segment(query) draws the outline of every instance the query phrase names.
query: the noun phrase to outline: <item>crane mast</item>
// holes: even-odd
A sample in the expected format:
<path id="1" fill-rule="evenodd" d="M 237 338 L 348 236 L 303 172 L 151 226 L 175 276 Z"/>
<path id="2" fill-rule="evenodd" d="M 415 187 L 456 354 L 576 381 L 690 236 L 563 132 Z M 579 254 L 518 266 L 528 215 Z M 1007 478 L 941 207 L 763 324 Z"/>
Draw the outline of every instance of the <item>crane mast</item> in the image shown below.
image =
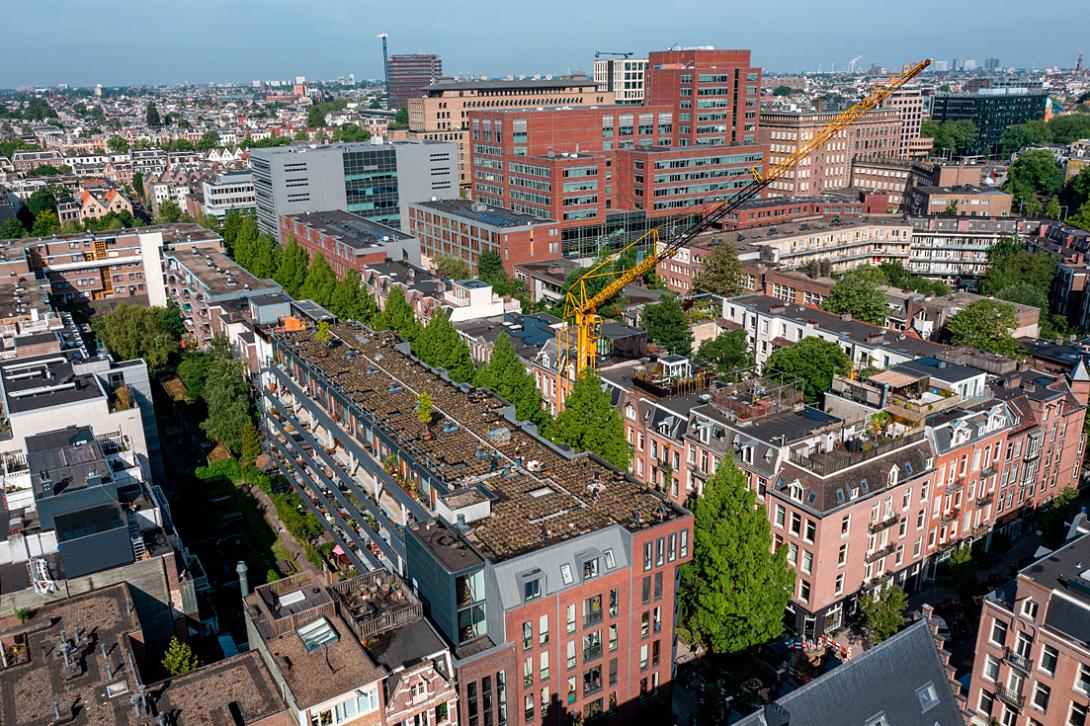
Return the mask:
<path id="1" fill-rule="evenodd" d="M 585 370 L 596 366 L 597 348 L 602 321 L 597 308 L 618 293 L 628 284 L 654 269 L 660 261 L 671 257 L 702 233 L 719 225 L 727 216 L 747 202 L 757 197 L 768 185 L 792 171 L 833 137 L 880 104 L 930 65 L 931 59 L 924 59 L 876 87 L 862 100 L 839 114 L 789 154 L 762 174 L 758 167 L 751 168 L 752 180 L 729 199 L 714 204 L 679 233 L 669 234 L 676 222 L 654 228 L 593 266 L 572 285 L 565 297 L 564 322 L 557 329 L 558 357 L 557 361 L 558 379 L 573 362 L 576 377 Z M 629 252 L 645 246 L 651 250 L 644 258 L 628 269 L 615 270 L 615 263 Z M 607 283 L 595 293 L 588 283 L 608 279 Z"/>

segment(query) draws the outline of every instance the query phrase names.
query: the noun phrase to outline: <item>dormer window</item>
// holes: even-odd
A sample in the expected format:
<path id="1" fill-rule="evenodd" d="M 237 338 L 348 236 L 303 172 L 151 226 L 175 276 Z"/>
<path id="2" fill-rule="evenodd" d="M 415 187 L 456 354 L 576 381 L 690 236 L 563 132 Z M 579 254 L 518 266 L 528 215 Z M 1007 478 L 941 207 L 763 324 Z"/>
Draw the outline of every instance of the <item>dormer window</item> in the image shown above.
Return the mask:
<path id="1" fill-rule="evenodd" d="M 631 420 L 635 420 L 636 416 L 636 412 L 635 407 L 628 403 L 625 408 L 625 417 Z"/>
<path id="2" fill-rule="evenodd" d="M 899 470 L 897 466 L 893 465 L 890 470 L 888 476 L 888 486 L 892 487 L 897 485 L 898 478 L 899 474 Z"/>

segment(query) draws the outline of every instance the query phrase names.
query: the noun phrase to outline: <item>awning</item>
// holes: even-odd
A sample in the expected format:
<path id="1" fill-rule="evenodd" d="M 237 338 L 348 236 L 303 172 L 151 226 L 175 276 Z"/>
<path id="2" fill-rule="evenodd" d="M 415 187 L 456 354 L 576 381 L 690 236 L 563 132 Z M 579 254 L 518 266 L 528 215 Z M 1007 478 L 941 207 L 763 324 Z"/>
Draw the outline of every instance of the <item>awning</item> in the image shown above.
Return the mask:
<path id="1" fill-rule="evenodd" d="M 891 388 L 901 388 L 925 379 L 927 375 L 904 373 L 906 372 L 891 370 L 886 370 L 869 377 L 868 382 L 880 385 L 887 385 Z"/>

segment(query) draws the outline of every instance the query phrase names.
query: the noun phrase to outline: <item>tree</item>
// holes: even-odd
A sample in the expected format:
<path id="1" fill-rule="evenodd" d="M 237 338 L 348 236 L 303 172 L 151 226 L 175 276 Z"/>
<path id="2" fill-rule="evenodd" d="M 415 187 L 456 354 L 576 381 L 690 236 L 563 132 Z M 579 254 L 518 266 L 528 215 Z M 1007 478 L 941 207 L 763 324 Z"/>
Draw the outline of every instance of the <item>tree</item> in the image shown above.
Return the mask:
<path id="1" fill-rule="evenodd" d="M 59 233 L 60 229 L 60 223 L 56 211 L 44 211 L 36 216 L 31 232 L 32 236 L 37 237 L 53 235 Z"/>
<path id="2" fill-rule="evenodd" d="M 172 676 L 180 676 L 196 670 L 200 667 L 199 659 L 193 652 L 189 644 L 179 640 L 175 635 L 171 640 L 161 662 L 166 671 Z"/>
<path id="3" fill-rule="evenodd" d="M 1067 524 L 1079 510 L 1077 489 L 1073 487 L 1062 491 L 1052 500 L 1047 505 L 1041 515 L 1041 529 L 1046 545 L 1053 548 L 1057 547 L 1064 542 L 1068 528 Z"/>
<path id="4" fill-rule="evenodd" d="M 475 371 L 468 345 L 451 323 L 445 309 L 439 307 L 433 314 L 427 325 L 412 339 L 411 346 L 412 354 L 431 367 L 446 369 L 452 380 L 459 383 L 471 380 Z"/>
<path id="5" fill-rule="evenodd" d="M 107 147 L 111 152 L 120 153 L 128 153 L 130 149 L 130 143 L 124 138 L 114 136 L 116 137 L 110 137 L 107 141 Z"/>
<path id="6" fill-rule="evenodd" d="M 309 267 L 301 291 L 301 296 L 306 299 L 311 299 L 324 307 L 328 305 L 331 299 L 338 280 L 330 267 L 324 256 L 319 254 L 315 256 Z"/>
<path id="7" fill-rule="evenodd" d="M 1048 308 L 1048 296 L 1032 285 L 1025 283 L 1018 283 L 1007 287 L 997 292 L 995 296 L 1001 300 L 1027 305 L 1039 308 L 1046 313 Z"/>
<path id="8" fill-rule="evenodd" d="M 204 383 L 203 396 L 208 408 L 208 417 L 201 425 L 201 429 L 211 439 L 219 442 L 236 455 L 242 451 L 242 434 L 248 423 L 252 423 L 251 411 L 250 390 L 245 380 L 240 362 L 230 357 L 216 356 L 208 366 Z"/>
<path id="9" fill-rule="evenodd" d="M 59 187 L 49 186 L 35 190 L 27 200 L 27 207 L 29 212 L 36 217 L 46 211 L 55 211 L 57 206 L 57 197 L 63 194 Z"/>
<path id="10" fill-rule="evenodd" d="M 736 247 L 732 243 L 724 241 L 714 247 L 711 252 L 704 260 L 704 265 L 694 278 L 693 287 L 693 293 L 712 293 L 724 296 L 734 296 L 743 292 L 741 264 L 738 259 Z"/>
<path id="11" fill-rule="evenodd" d="M 1002 154 L 1009 155 L 1027 146 L 1038 144 L 1047 143 L 1052 140 L 1052 134 L 1047 124 L 1041 120 L 1033 120 L 1009 126 L 1004 130 L 1000 140 L 1000 149 Z"/>
<path id="12" fill-rule="evenodd" d="M 236 209 L 229 209 L 223 217 L 222 230 L 223 238 L 230 250 L 234 251 L 237 240 L 244 221 L 248 219 L 252 222 L 252 228 L 254 231 L 253 238 L 256 238 L 256 223 L 253 219 L 253 215 L 249 214 L 244 214 Z M 244 264 L 235 257 L 239 264 Z"/>
<path id="13" fill-rule="evenodd" d="M 157 221 L 164 224 L 171 224 L 180 221 L 182 217 L 182 210 L 174 201 L 168 200 L 159 204 L 159 211 Z"/>
<path id="14" fill-rule="evenodd" d="M 879 265 L 880 270 L 885 277 L 887 284 L 894 287 L 926 294 L 939 295 L 945 295 L 949 293 L 949 287 L 941 281 L 923 278 L 907 271 L 900 262 L 886 262 Z"/>
<path id="15" fill-rule="evenodd" d="M 829 297 L 825 300 L 824 309 L 836 314 L 850 313 L 853 318 L 876 325 L 884 325 L 889 314 L 889 306 L 885 295 L 881 288 L 887 282 L 883 273 L 877 267 L 863 266 L 846 272 L 832 287 Z"/>
<path id="16" fill-rule="evenodd" d="M 1061 206 L 1057 196 L 1053 195 L 1049 199 L 1044 209 L 1044 216 L 1050 220 L 1059 220 L 1061 215 Z"/>
<path id="17" fill-rule="evenodd" d="M 1009 166 L 1007 179 L 1002 187 L 1014 196 L 1015 203 L 1021 201 L 1028 206 L 1030 198 L 1040 205 L 1042 197 L 1047 198 L 1059 192 L 1063 183 L 1063 172 L 1058 166 L 1051 152 L 1044 149 L 1035 149 L 1024 153 Z M 1034 216 L 1027 208 L 1022 209 L 1029 216 Z"/>
<path id="18" fill-rule="evenodd" d="M 713 369 L 719 374 L 723 375 L 753 366 L 753 354 L 749 351 L 747 335 L 743 328 L 722 333 L 715 338 L 702 343 L 695 356 L 696 364 Z"/>
<path id="19" fill-rule="evenodd" d="M 91 322 L 92 328 L 100 341 L 120 360 L 144 359 L 153 371 L 166 365 L 173 354 L 179 350 L 179 338 L 174 327 L 169 321 L 170 315 L 159 308 L 138 306 L 123 302 L 114 307 L 109 313 L 93 317 Z"/>
<path id="20" fill-rule="evenodd" d="M 153 101 L 149 101 L 146 107 L 145 116 L 145 122 L 148 127 L 153 129 L 157 129 L 161 127 L 162 123 L 157 107 Z"/>
<path id="21" fill-rule="evenodd" d="M 564 410 L 546 428 L 546 435 L 556 443 L 570 446 L 577 450 L 593 452 L 621 471 L 627 470 L 631 454 L 631 450 L 625 439 L 624 425 L 618 412 L 612 407 L 609 394 L 603 390 L 600 378 L 594 370 L 586 369 L 576 380 L 565 402 Z"/>
<path id="22" fill-rule="evenodd" d="M 547 414 L 541 409 L 541 394 L 535 383 L 533 375 L 529 372 L 519 356 L 509 336 L 504 332 L 495 340 L 488 364 L 478 369 L 474 379 L 474 385 L 488 389 L 515 406 L 517 419 L 530 421 L 539 425 L 543 424 Z"/>
<path id="23" fill-rule="evenodd" d="M 959 213 L 958 208 L 957 202 L 952 199 L 942 213 L 942 216 L 953 217 L 957 217 Z"/>
<path id="24" fill-rule="evenodd" d="M 793 346 L 779 349 L 771 354 L 763 367 L 767 370 L 776 370 L 801 379 L 804 383 L 804 398 L 809 403 L 815 403 L 831 386 L 833 376 L 846 374 L 850 370 L 851 361 L 838 344 L 816 337 L 805 337 Z"/>
<path id="25" fill-rule="evenodd" d="M 420 333 L 420 326 L 412 309 L 408 304 L 405 298 L 403 289 L 399 286 L 395 286 L 388 293 L 383 310 L 375 317 L 375 327 L 379 330 L 393 330 L 405 340 L 411 341 Z"/>
<path id="26" fill-rule="evenodd" d="M 326 343 L 330 340 L 332 335 L 328 321 L 323 320 L 319 322 L 315 335 L 316 340 L 321 343 Z"/>
<path id="27" fill-rule="evenodd" d="M 1085 230 L 1090 231 L 1090 201 L 1087 201 L 1079 207 L 1075 215 L 1068 218 L 1069 223 Z"/>
<path id="28" fill-rule="evenodd" d="M 426 392 L 421 391 L 417 397 L 416 416 L 419 421 L 427 426 L 431 425 L 433 418 L 433 409 L 434 405 L 432 397 Z"/>
<path id="29" fill-rule="evenodd" d="M 1077 209 L 1090 200 L 1090 165 L 1087 165 L 1072 179 L 1068 183 L 1064 191 L 1065 201 L 1068 203 L 1069 209 Z"/>
<path id="30" fill-rule="evenodd" d="M 154 306 L 150 308 L 154 317 L 157 330 L 167 335 L 173 340 L 180 341 L 187 332 L 180 309 L 176 303 L 169 300 L 165 307 Z"/>
<path id="31" fill-rule="evenodd" d="M 859 606 L 864 618 L 869 644 L 873 645 L 897 633 L 904 623 L 904 613 L 907 607 L 907 597 L 901 588 L 894 586 L 889 586 L 870 596 L 863 596 L 859 598 Z"/>
<path id="32" fill-rule="evenodd" d="M 952 153 L 963 153 L 969 151 L 976 143 L 977 129 L 973 121 L 965 120 L 938 122 L 930 120 L 922 122 L 920 136 L 933 138 L 934 148 Z"/>
<path id="33" fill-rule="evenodd" d="M 307 116 L 307 127 L 312 128 L 323 127 L 326 123 L 325 116 L 329 110 L 321 104 L 317 104 L 312 106 L 308 109 Z"/>
<path id="34" fill-rule="evenodd" d="M 212 129 L 203 133 L 200 139 L 195 146 L 196 149 L 200 151 L 209 151 L 216 148 L 220 145 L 220 138 L 218 133 Z"/>
<path id="35" fill-rule="evenodd" d="M 144 199 L 145 195 L 143 181 L 144 178 L 142 172 L 134 172 L 132 178 L 132 188 L 135 194 L 142 200 Z"/>
<path id="36" fill-rule="evenodd" d="M 333 136 L 333 141 L 338 142 L 359 142 L 366 141 L 371 138 L 371 132 L 361 127 L 354 123 L 345 123 L 335 129 Z"/>
<path id="37" fill-rule="evenodd" d="M 1020 241 L 1009 237 L 1002 237 L 988 252 L 989 269 L 978 283 L 978 289 L 981 294 L 995 296 L 1001 290 L 1015 285 L 1026 284 L 1030 285 L 1042 293 L 1046 298 L 1056 270 L 1056 262 L 1052 255 L 1028 252 Z"/>
<path id="38" fill-rule="evenodd" d="M 469 265 L 462 259 L 448 255 L 437 255 L 433 260 L 438 274 L 442 277 L 457 280 L 464 280 L 471 278 L 471 271 Z"/>
<path id="39" fill-rule="evenodd" d="M 793 91 L 791 87 L 785 85 L 781 85 L 776 87 L 773 91 L 773 96 L 781 97 L 788 96 L 792 95 Z"/>
<path id="40" fill-rule="evenodd" d="M 202 399 L 207 370 L 214 357 L 208 353 L 196 352 L 187 354 L 178 365 L 177 372 L 178 376 L 186 387 L 187 397 L 190 401 L 196 401 Z"/>
<path id="41" fill-rule="evenodd" d="M 392 126 L 395 128 L 407 128 L 408 126 L 409 120 L 407 108 L 399 108 L 395 115 L 395 121 Z"/>
<path id="42" fill-rule="evenodd" d="M 309 260 L 306 250 L 300 246 L 296 240 L 292 238 L 285 249 L 280 255 L 278 266 L 273 278 L 293 297 L 299 298 L 307 276 Z"/>
<path id="43" fill-rule="evenodd" d="M 252 421 L 245 426 L 242 433 L 241 454 L 242 462 L 247 465 L 252 465 L 261 454 L 263 449 L 260 431 Z"/>
<path id="44" fill-rule="evenodd" d="M 785 545 L 773 551 L 770 524 L 763 508 L 756 505 L 756 493 L 748 488 L 748 476 L 730 459 L 725 459 L 705 484 L 703 496 L 689 499 L 694 518 L 693 560 L 682 567 L 680 597 L 685 616 L 684 620 L 694 639 L 718 654 L 736 653 L 772 640 L 782 632 L 784 611 L 789 602 L 794 583 L 794 575 L 787 565 L 787 549 Z"/>
<path id="45" fill-rule="evenodd" d="M 954 343 L 958 345 L 965 345 L 1006 356 L 1016 356 L 1019 350 L 1018 344 L 1012 333 L 1017 324 L 1013 306 L 1008 303 L 985 299 L 972 303 L 950 318 L 946 327 Z"/>
<path id="46" fill-rule="evenodd" d="M 648 336 L 654 343 L 664 345 L 670 353 L 687 356 L 691 353 L 693 338 L 685 313 L 677 299 L 671 295 L 666 295 L 658 302 L 645 307 L 643 313 L 643 324 Z"/>
<path id="47" fill-rule="evenodd" d="M 26 230 L 20 222 L 16 218 L 12 217 L 5 220 L 0 227 L 0 240 L 4 240 L 20 238 L 25 236 Z"/>
<path id="48" fill-rule="evenodd" d="M 499 254 L 491 250 L 486 250 L 479 255 L 478 262 L 478 276 L 482 281 L 490 282 L 494 279 L 502 276 L 505 277 L 506 273 L 502 259 Z"/>

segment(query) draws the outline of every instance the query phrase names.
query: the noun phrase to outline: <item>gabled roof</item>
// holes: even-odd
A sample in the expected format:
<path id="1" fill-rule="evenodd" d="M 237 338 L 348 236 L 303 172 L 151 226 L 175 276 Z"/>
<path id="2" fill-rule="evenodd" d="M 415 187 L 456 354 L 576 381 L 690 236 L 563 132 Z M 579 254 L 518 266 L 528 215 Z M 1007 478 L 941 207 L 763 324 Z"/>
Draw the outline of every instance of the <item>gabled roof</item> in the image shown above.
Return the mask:
<path id="1" fill-rule="evenodd" d="M 740 721 L 736 726 L 830 726 L 867 726 L 883 715 L 888 726 L 961 726 L 965 723 L 950 685 L 946 669 L 926 620 L 920 620 L 901 632 L 824 675 L 780 698 L 772 704 Z"/>

